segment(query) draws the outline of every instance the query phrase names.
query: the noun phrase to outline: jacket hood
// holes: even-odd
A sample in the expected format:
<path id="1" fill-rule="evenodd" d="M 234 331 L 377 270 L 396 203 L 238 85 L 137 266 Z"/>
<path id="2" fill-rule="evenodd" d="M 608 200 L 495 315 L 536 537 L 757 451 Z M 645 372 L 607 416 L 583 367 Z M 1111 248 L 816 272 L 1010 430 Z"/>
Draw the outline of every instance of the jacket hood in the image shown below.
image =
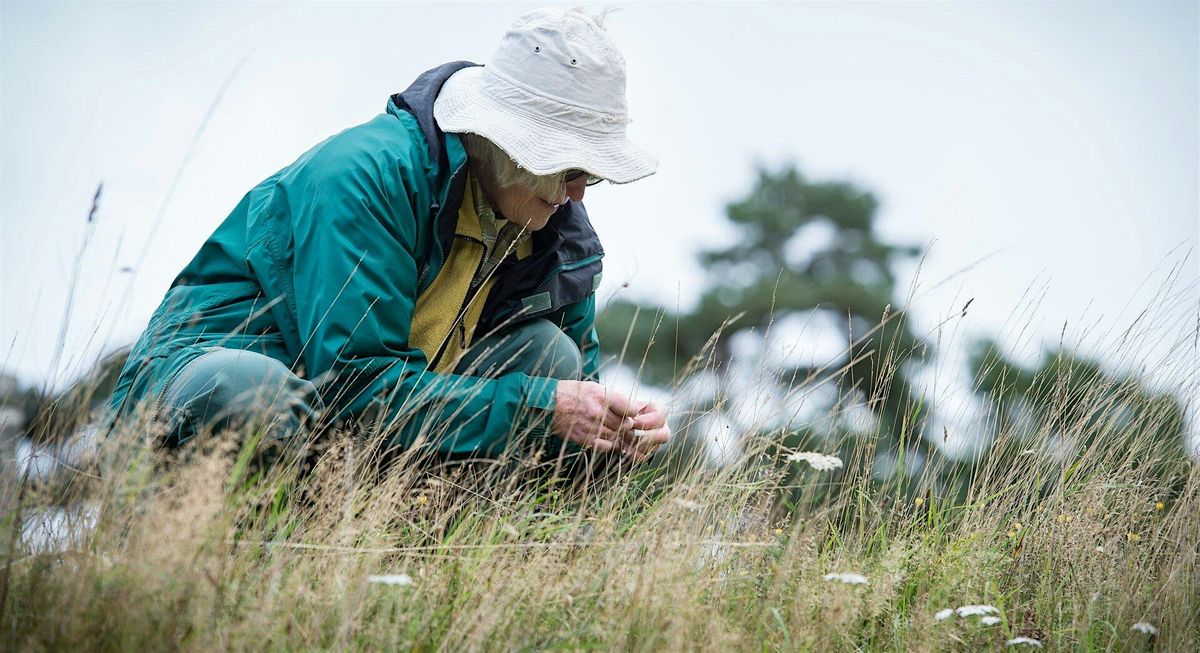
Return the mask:
<path id="1" fill-rule="evenodd" d="M 446 154 L 442 145 L 444 134 L 437 124 L 434 115 L 434 103 L 442 87 L 450 76 L 464 68 L 481 65 L 468 61 L 455 61 L 438 66 L 423 73 L 405 90 L 390 97 L 391 102 L 399 109 L 408 111 L 415 117 L 429 147 L 431 158 L 444 168 L 447 163 L 445 159 Z"/>

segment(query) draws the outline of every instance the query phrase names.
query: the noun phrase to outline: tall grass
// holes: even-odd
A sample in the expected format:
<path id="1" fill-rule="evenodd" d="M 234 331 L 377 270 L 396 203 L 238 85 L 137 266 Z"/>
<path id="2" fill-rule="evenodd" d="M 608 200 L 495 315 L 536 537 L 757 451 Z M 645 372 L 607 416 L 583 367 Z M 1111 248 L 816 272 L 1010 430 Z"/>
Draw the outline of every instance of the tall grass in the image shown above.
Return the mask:
<path id="1" fill-rule="evenodd" d="M 1 535 L 0 644 L 5 650 L 428 649 L 982 650 L 1025 636 L 1057 650 L 1198 650 L 1200 640 L 1200 468 L 1154 442 L 1155 415 L 1127 425 L 1108 395 L 1084 396 L 1086 425 L 1059 424 L 1059 433 L 1019 439 L 1021 449 L 1063 451 L 1052 439 L 1100 423 L 1122 425 L 1089 434 L 1090 444 L 1055 455 L 1001 456 L 1001 445 L 965 479 L 966 492 L 940 495 L 935 480 L 947 470 L 928 467 L 907 487 L 871 479 L 877 449 L 871 441 L 824 443 L 826 453 L 850 451 L 841 470 L 820 471 L 794 461 L 770 439 L 745 434 L 742 462 L 714 470 L 679 451 L 641 469 L 601 464 L 573 483 L 517 454 L 499 461 L 436 462 L 409 451 L 385 465 L 377 449 L 386 432 L 334 434 L 267 467 L 259 466 L 256 430 L 213 435 L 178 453 L 159 449 L 160 427 L 143 414 L 100 443 L 89 463 L 50 482 L 10 477 Z M 29 525 L 50 506 L 63 506 L 53 544 L 30 535 Z M 945 608 L 992 605 L 1000 621 L 990 625 L 979 616 L 939 615 Z M 867 583 L 841 583 L 832 573 L 859 574 Z M 1138 623 L 1152 625 L 1157 635 L 1132 629 Z"/>

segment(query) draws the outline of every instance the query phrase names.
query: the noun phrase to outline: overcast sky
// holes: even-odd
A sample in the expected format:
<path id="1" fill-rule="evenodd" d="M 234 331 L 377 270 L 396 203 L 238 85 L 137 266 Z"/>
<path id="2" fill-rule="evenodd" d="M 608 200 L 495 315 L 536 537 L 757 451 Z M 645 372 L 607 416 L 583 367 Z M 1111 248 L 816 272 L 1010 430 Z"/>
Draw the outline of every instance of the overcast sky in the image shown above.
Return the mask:
<path id="1" fill-rule="evenodd" d="M 608 252 L 602 298 L 621 292 L 687 306 L 704 285 L 694 253 L 729 238 L 722 207 L 751 188 L 755 166 L 794 162 L 812 179 L 851 179 L 881 198 L 880 228 L 888 238 L 929 247 L 916 284 L 914 264 L 902 270 L 918 330 L 948 343 L 947 352 L 972 335 L 999 335 L 1010 349 L 1026 359 L 1062 339 L 1093 351 L 1112 351 L 1118 333 L 1136 326 L 1114 367 L 1146 361 L 1144 372 L 1153 376 L 1165 357 L 1195 356 L 1198 265 L 1195 251 L 1200 217 L 1197 5 L 1138 3 L 628 4 L 607 23 L 628 60 L 632 137 L 660 156 L 660 174 L 629 186 L 593 187 L 586 204 Z M 30 381 L 69 377 L 103 350 L 134 339 L 176 273 L 246 191 L 320 140 L 383 111 L 387 97 L 426 69 L 455 58 L 485 62 L 512 19 L 539 4 L 58 4 L 5 2 L 0 13 L 0 366 Z M 99 209 L 88 233 L 87 211 L 98 182 L 105 182 Z M 973 297 L 968 317 L 946 321 Z M 1172 297 L 1156 295 L 1175 273 Z M 60 327 L 67 312 L 72 316 L 60 349 Z"/>

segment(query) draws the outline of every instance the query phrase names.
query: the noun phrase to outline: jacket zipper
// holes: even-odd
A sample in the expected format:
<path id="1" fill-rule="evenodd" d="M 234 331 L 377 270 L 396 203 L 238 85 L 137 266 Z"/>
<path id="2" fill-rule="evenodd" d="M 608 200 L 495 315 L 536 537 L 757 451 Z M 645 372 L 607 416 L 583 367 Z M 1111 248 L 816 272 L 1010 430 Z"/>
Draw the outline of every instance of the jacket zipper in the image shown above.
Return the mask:
<path id="1" fill-rule="evenodd" d="M 440 240 L 439 235 L 440 231 L 439 227 L 446 201 L 455 179 L 468 163 L 465 161 L 455 169 L 448 180 L 439 200 L 436 205 L 436 212 L 433 223 L 433 238 L 437 246 L 440 257 L 438 270 L 440 273 L 440 266 L 444 264 L 446 255 L 443 251 L 443 245 Z M 421 285 L 417 292 L 418 295 L 426 289 L 432 282 L 432 278 L 427 278 Z"/>
<path id="2" fill-rule="evenodd" d="M 466 236 L 456 236 L 475 242 L 484 247 L 484 255 L 480 259 L 474 272 L 466 295 L 458 313 L 451 333 L 447 334 L 430 364 L 430 369 L 436 369 L 448 346 L 454 330 L 459 331 L 461 346 L 465 350 L 466 346 L 465 317 L 467 310 L 478 294 L 478 288 L 480 284 L 478 277 L 487 256 L 486 245 L 480 240 Z"/>

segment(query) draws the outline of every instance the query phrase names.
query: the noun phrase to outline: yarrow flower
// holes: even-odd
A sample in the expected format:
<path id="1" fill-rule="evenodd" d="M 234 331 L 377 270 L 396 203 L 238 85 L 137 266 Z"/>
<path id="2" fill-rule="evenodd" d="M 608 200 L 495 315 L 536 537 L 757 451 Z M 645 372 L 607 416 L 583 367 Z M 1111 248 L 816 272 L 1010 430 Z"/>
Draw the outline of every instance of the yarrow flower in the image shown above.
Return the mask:
<path id="1" fill-rule="evenodd" d="M 869 580 L 865 576 L 854 573 L 828 573 L 822 578 L 826 581 L 838 582 L 849 585 L 865 585 L 869 584 Z"/>
<path id="2" fill-rule="evenodd" d="M 414 582 L 413 578 L 406 574 L 387 574 L 385 575 L 371 575 L 367 577 L 367 582 L 371 584 L 378 584 L 392 586 L 412 586 Z"/>
<path id="3" fill-rule="evenodd" d="M 1136 631 L 1150 635 L 1157 635 L 1159 631 L 1156 627 L 1146 622 L 1137 622 L 1130 629 Z"/>
<path id="4" fill-rule="evenodd" d="M 1042 648 L 1042 644 L 1039 640 L 1022 636 L 1010 639 L 1006 642 L 1006 646 L 1012 647 L 1014 646 L 1027 645 L 1036 648 Z"/>
<path id="5" fill-rule="evenodd" d="M 1001 622 L 1000 616 L 994 616 L 1000 614 L 999 609 L 993 606 L 984 604 L 974 604 L 961 606 L 957 608 L 947 608 L 939 611 L 934 615 L 935 621 L 940 622 L 945 620 L 956 614 L 961 618 L 976 617 L 981 617 L 980 624 L 984 626 L 989 626 L 997 624 Z"/>
<path id="6" fill-rule="evenodd" d="M 981 605 L 967 605 L 957 608 L 956 612 L 961 617 L 992 615 L 998 615 L 1000 612 L 995 606 L 979 604 Z"/>
<path id="7" fill-rule="evenodd" d="M 836 456 L 828 455 L 816 452 L 793 452 L 786 458 L 790 462 L 807 462 L 810 467 L 818 471 L 828 471 L 844 467 L 841 459 Z"/>

